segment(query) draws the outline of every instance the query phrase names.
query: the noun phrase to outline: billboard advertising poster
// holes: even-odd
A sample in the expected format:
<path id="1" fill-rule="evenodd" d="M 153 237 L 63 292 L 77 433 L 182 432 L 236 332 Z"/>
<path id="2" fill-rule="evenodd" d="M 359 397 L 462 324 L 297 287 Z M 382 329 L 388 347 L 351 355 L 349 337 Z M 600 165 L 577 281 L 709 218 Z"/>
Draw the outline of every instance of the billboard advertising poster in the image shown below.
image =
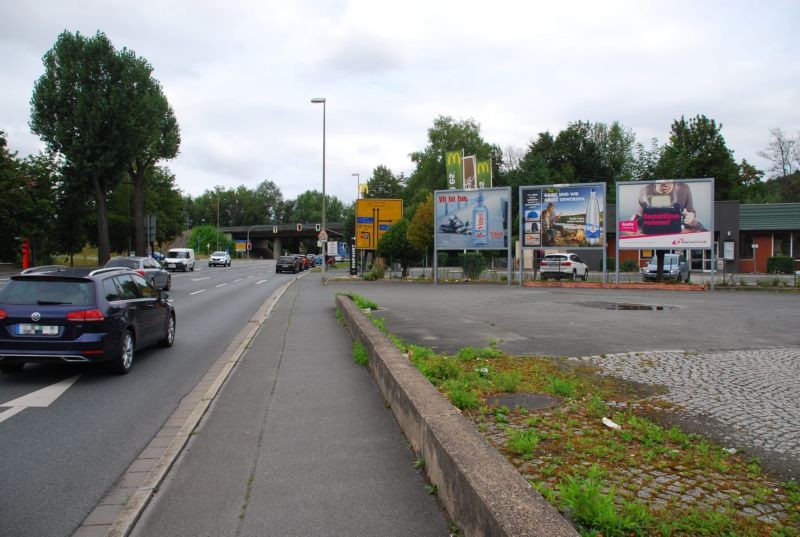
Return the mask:
<path id="1" fill-rule="evenodd" d="M 454 250 L 471 249 L 497 250 L 509 248 L 510 218 L 510 208 L 511 194 L 510 187 L 473 190 L 454 190 L 438 191 L 434 192 L 435 211 L 434 228 L 435 246 L 437 250 Z"/>
<path id="2" fill-rule="evenodd" d="M 356 249 L 375 250 L 379 241 L 394 223 L 403 218 L 403 201 L 399 199 L 356 199 Z"/>
<path id="3" fill-rule="evenodd" d="M 523 248 L 593 248 L 602 249 L 605 244 L 605 206 L 606 200 L 604 183 L 582 183 L 567 185 L 541 185 L 520 187 L 520 234 Z"/>
<path id="4" fill-rule="evenodd" d="M 714 184 L 713 179 L 675 179 L 644 182 L 644 181 L 617 183 L 617 226 L 618 248 L 623 249 L 709 249 L 713 247 L 713 230 Z"/>

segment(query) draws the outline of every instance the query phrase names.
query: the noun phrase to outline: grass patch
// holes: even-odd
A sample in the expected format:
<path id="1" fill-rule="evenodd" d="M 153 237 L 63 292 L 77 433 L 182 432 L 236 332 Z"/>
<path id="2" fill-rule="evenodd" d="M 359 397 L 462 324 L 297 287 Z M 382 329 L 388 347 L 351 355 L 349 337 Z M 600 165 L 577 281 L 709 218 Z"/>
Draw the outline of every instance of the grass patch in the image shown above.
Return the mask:
<path id="1" fill-rule="evenodd" d="M 356 363 L 364 367 L 367 367 L 369 363 L 369 359 L 368 352 L 365 346 L 359 341 L 355 341 L 353 345 L 353 358 Z"/>
<path id="2" fill-rule="evenodd" d="M 379 309 L 378 305 L 374 302 L 359 295 L 355 293 L 347 293 L 347 295 L 360 309 L 365 310 L 375 310 Z"/>

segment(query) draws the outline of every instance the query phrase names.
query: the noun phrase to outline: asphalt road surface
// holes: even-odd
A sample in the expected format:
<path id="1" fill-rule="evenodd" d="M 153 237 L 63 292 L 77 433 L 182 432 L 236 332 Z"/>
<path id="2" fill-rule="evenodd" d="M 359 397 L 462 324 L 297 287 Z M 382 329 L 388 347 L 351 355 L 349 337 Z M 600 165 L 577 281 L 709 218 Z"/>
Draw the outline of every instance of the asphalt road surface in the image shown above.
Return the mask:
<path id="1" fill-rule="evenodd" d="M 19 537 L 63 536 L 72 534 L 161 427 L 182 398 L 192 389 L 234 336 L 274 291 L 293 275 L 274 273 L 274 261 L 235 262 L 231 267 L 209 267 L 201 261 L 194 272 L 174 273 L 170 299 L 176 307 L 177 319 L 176 344 L 170 349 L 150 348 L 137 353 L 130 374 L 123 376 L 111 375 L 103 369 L 80 365 L 48 366 L 27 365 L 19 374 L 0 374 L 0 481 L 3 493 L 0 502 L 0 535 Z M 39 394 L 47 406 L 15 408 L 5 404 L 49 387 Z"/>

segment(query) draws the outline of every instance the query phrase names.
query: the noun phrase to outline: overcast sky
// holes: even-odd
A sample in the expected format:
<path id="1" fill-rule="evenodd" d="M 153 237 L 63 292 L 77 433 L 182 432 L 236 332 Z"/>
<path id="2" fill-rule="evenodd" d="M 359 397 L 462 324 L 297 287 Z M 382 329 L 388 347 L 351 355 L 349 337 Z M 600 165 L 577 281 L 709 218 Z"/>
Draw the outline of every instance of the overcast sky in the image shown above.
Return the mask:
<path id="1" fill-rule="evenodd" d="M 322 189 L 323 105 L 309 103 L 312 97 L 326 97 L 326 192 L 350 203 L 357 193 L 356 172 L 365 182 L 378 164 L 407 175 L 414 170 L 409 154 L 427 146 L 427 132 L 438 115 L 478 121 L 484 140 L 502 147 L 524 147 L 542 131 L 559 132 L 571 121 L 620 122 L 648 146 L 652 137 L 665 144 L 673 119 L 703 114 L 723 125 L 722 132 L 737 162 L 744 158 L 764 170 L 768 163 L 756 155 L 769 143 L 769 129 L 778 127 L 794 137 L 800 129 L 800 72 L 797 41 L 799 1 L 514 1 L 282 1 L 199 1 L 1 0 L 0 5 L 0 129 L 6 132 L 10 149 L 23 156 L 40 151 L 41 143 L 28 127 L 32 86 L 44 69 L 41 59 L 63 30 L 93 36 L 100 29 L 118 49 L 126 47 L 150 62 L 179 120 L 182 138 L 179 157 L 167 163 L 183 192 L 196 197 L 214 186 L 255 188 L 264 179 L 274 180 L 288 200 L 307 190 Z"/>

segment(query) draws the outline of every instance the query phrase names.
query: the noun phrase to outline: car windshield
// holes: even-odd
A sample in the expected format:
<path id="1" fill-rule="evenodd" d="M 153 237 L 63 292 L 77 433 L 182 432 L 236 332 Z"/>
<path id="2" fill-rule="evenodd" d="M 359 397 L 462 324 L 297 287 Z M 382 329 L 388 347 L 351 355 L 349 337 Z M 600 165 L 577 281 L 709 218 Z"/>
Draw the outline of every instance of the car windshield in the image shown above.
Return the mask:
<path id="1" fill-rule="evenodd" d="M 664 266 L 676 265 L 680 264 L 679 263 L 679 256 L 672 254 L 668 254 L 664 256 Z M 650 265 L 657 265 L 657 256 L 654 256 L 650 261 Z"/>
<path id="2" fill-rule="evenodd" d="M 223 257 L 226 256 L 226 252 L 218 251 L 215 252 L 211 255 L 214 256 L 219 256 Z"/>
<path id="3" fill-rule="evenodd" d="M 84 281 L 33 279 L 12 279 L 0 291 L 0 303 L 19 305 L 77 305 L 86 306 L 92 304 L 92 282 Z"/>
<path id="4" fill-rule="evenodd" d="M 288 262 L 294 262 L 294 258 L 293 257 L 281 256 L 279 259 L 279 261 Z"/>
<path id="5" fill-rule="evenodd" d="M 544 261 L 551 262 L 563 262 L 567 261 L 567 260 L 566 256 L 557 256 L 549 255 L 544 258 Z"/>
<path id="6" fill-rule="evenodd" d="M 167 255 L 167 257 L 172 258 L 186 258 L 190 257 L 188 252 L 176 251 L 169 251 Z"/>
<path id="7" fill-rule="evenodd" d="M 134 269 L 138 268 L 139 262 L 132 259 L 128 259 L 123 258 L 119 259 L 112 259 L 106 263 L 105 267 L 120 267 Z"/>

